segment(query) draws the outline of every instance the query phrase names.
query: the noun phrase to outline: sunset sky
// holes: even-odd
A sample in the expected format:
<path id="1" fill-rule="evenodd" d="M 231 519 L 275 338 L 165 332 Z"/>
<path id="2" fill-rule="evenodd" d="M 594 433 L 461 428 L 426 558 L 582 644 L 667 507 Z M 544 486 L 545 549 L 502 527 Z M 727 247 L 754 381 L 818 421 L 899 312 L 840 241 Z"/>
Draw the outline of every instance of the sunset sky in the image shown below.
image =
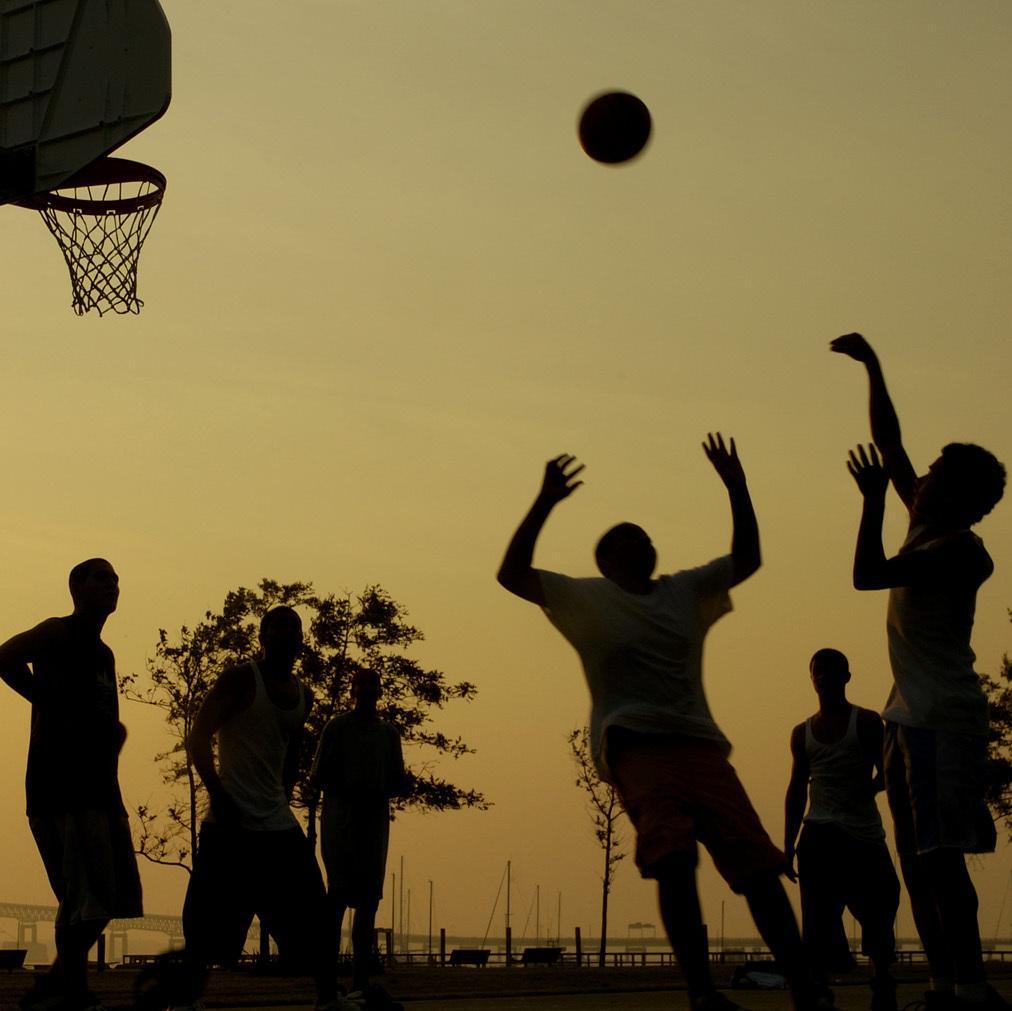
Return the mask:
<path id="1" fill-rule="evenodd" d="M 814 649 L 831 644 L 851 656 L 853 701 L 880 709 L 888 692 L 884 593 L 857 594 L 849 577 L 861 500 L 844 466 L 847 449 L 867 437 L 865 378 L 859 366 L 827 352 L 830 338 L 861 330 L 879 350 L 914 464 L 924 469 L 945 441 L 977 441 L 1012 461 L 1008 325 L 1012 315 L 1012 6 L 1000 1 L 767 0 L 383 0 L 162 0 L 173 31 L 174 98 L 167 115 L 120 152 L 158 167 L 169 178 L 166 199 L 140 260 L 140 317 L 74 317 L 63 259 L 35 213 L 3 207 L 0 258 L 6 318 L 3 532 L 0 639 L 69 608 L 65 574 L 83 557 L 108 556 L 122 575 L 121 607 L 105 628 L 121 673 L 142 672 L 162 627 L 173 631 L 264 576 L 338 592 L 380 582 L 426 634 L 418 658 L 480 688 L 476 702 L 449 706 L 438 725 L 478 749 L 443 772 L 488 794 L 492 810 L 397 818 L 391 834 L 391 870 L 403 854 L 416 931 L 424 931 L 428 880 L 435 882 L 436 924 L 453 933 L 483 933 L 506 859 L 512 859 L 517 934 L 540 884 L 543 928 L 562 892 L 562 928 L 597 932 L 600 860 L 565 743 L 590 708 L 576 656 L 537 609 L 502 592 L 493 578 L 505 544 L 537 489 L 545 460 L 565 450 L 587 463 L 586 485 L 557 509 L 540 542 L 535 564 L 577 575 L 593 573 L 592 543 L 609 524 L 629 518 L 652 533 L 665 572 L 701 563 L 729 549 L 727 497 L 699 447 L 708 430 L 736 436 L 761 524 L 765 562 L 709 636 L 704 677 L 714 715 L 736 747 L 732 758 L 774 840 L 781 842 L 790 728 L 816 708 L 806 666 Z M 9 691 L 1 703 L 0 899 L 52 902 L 22 809 L 29 707 Z M 575 118 L 589 97 L 613 87 L 637 93 L 653 111 L 654 137 L 641 159 L 614 169 L 591 162 L 576 143 Z M 1012 644 L 1012 507 L 1005 501 L 979 527 L 997 567 L 979 597 L 975 640 L 979 670 L 995 672 Z M 122 779 L 129 804 L 158 802 L 162 789 L 152 757 L 168 743 L 156 714 L 126 703 Z M 984 935 L 1012 933 L 1005 832 L 997 855 L 974 861 Z M 652 886 L 639 880 L 630 858 L 620 865 L 611 906 L 617 936 L 633 921 L 658 921 Z M 751 921 L 702 856 L 700 886 L 712 936 L 725 899 L 727 934 L 752 933 Z M 178 914 L 186 881 L 180 871 L 143 867 L 148 910 Z M 886 544 L 899 546 L 904 515 L 891 501 Z M 914 933 L 905 902 L 898 930 Z"/>

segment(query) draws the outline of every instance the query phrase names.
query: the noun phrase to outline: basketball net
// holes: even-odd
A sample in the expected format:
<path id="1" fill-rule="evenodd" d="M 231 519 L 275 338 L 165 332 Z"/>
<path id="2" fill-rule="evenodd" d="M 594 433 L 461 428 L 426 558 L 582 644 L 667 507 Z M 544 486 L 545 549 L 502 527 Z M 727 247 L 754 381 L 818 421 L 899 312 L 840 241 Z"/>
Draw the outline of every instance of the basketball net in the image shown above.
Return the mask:
<path id="1" fill-rule="evenodd" d="M 20 203 L 39 212 L 59 245 L 70 273 L 74 312 L 80 316 L 94 309 L 100 316 L 109 310 L 122 314 L 139 312 L 144 303 L 137 295 L 137 269 L 141 249 L 161 205 L 167 181 L 159 171 L 141 163 L 117 158 L 103 158 L 86 167 L 53 191 L 40 193 Z"/>

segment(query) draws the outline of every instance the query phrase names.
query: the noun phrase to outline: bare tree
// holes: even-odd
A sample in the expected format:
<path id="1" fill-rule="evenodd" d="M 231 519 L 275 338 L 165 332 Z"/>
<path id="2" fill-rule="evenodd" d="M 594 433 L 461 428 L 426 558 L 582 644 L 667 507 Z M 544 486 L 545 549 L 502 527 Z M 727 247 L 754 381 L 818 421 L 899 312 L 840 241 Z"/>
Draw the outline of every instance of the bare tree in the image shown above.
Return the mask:
<path id="1" fill-rule="evenodd" d="M 594 835 L 603 852 L 602 896 L 600 942 L 598 961 L 600 968 L 605 966 L 607 936 L 608 902 L 616 866 L 626 856 L 621 851 L 621 839 L 616 830 L 616 824 L 623 811 L 615 788 L 600 778 L 593 760 L 590 743 L 590 734 L 587 727 L 572 730 L 567 739 L 577 770 L 576 785 L 582 788 L 588 797 L 588 811 L 592 819 Z"/>

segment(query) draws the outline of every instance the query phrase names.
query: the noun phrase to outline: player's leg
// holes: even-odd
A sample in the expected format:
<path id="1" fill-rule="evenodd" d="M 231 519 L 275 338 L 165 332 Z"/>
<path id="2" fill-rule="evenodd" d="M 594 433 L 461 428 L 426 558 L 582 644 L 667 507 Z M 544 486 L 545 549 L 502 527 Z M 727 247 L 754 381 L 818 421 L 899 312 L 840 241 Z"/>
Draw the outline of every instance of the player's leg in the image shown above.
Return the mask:
<path id="1" fill-rule="evenodd" d="M 355 907 L 352 930 L 353 966 L 352 989 L 356 991 L 365 991 L 369 985 L 369 978 L 374 956 L 375 921 L 378 904 L 373 902 L 364 902 Z"/>
<path id="2" fill-rule="evenodd" d="M 848 876 L 850 855 L 840 843 L 840 830 L 831 825 L 806 822 L 802 830 L 797 852 L 802 918 L 802 936 L 813 970 L 820 982 L 827 983 L 832 973 L 853 969 L 853 961 L 843 924 L 843 915 L 846 904 L 846 891 L 843 885 Z"/>
<path id="3" fill-rule="evenodd" d="M 55 941 L 60 968 L 62 988 L 67 1002 L 65 1006 L 69 1009 L 77 1005 L 86 1006 L 90 1003 L 87 998 L 88 991 L 87 976 L 88 954 L 109 923 L 109 919 L 101 919 L 65 924 L 55 924 Z"/>
<path id="4" fill-rule="evenodd" d="M 608 736 L 608 759 L 624 806 L 636 830 L 636 863 L 643 877 L 656 879 L 662 921 L 685 980 L 693 1008 L 718 1010 L 732 1003 L 717 994 L 711 977 L 707 947 L 696 883 L 697 846 L 686 786 L 689 776 L 681 754 L 683 739 L 657 735 L 642 735 L 612 728 Z"/>
<path id="5" fill-rule="evenodd" d="M 284 831 L 263 833 L 262 888 L 258 911 L 277 944 L 281 961 L 291 969 L 305 969 L 315 977 L 318 1007 L 333 1005 L 337 995 L 337 939 L 332 905 L 327 898 L 320 869 L 308 840 L 299 827 Z"/>
<path id="6" fill-rule="evenodd" d="M 200 831 L 198 845 L 183 905 L 182 918 L 185 948 L 178 961 L 182 971 L 175 972 L 176 959 L 166 960 L 166 971 L 173 970 L 166 986 L 178 993 L 176 1000 L 179 1006 L 190 1006 L 199 1000 L 205 988 L 209 969 L 212 964 L 233 964 L 241 955 L 252 916 L 252 895 L 253 883 L 258 873 L 255 833 L 205 822 Z"/>
<path id="7" fill-rule="evenodd" d="M 780 879 L 787 866 L 785 855 L 775 846 L 763 827 L 735 771 L 722 751 L 706 742 L 694 742 L 691 781 L 698 839 L 710 853 L 719 872 L 732 889 L 745 897 L 757 928 L 787 978 L 795 1011 L 806 1011 L 831 1003 L 831 993 L 817 982 L 806 957 L 794 912 Z"/>
<path id="8" fill-rule="evenodd" d="M 708 1006 L 715 991 L 709 965 L 707 939 L 700 907 L 696 878 L 697 857 L 694 845 L 692 852 L 671 853 L 651 870 L 657 881 L 660 912 L 666 933 L 684 976 L 692 1005 L 701 1008 Z"/>
<path id="9" fill-rule="evenodd" d="M 862 927 L 862 951 L 869 959 L 873 975 L 869 982 L 872 992 L 871 1011 L 896 1011 L 896 981 L 890 970 L 895 960 L 895 921 L 900 895 L 900 885 L 885 842 L 860 841 L 855 844 L 853 865 L 855 873 L 848 876 L 847 906 Z"/>

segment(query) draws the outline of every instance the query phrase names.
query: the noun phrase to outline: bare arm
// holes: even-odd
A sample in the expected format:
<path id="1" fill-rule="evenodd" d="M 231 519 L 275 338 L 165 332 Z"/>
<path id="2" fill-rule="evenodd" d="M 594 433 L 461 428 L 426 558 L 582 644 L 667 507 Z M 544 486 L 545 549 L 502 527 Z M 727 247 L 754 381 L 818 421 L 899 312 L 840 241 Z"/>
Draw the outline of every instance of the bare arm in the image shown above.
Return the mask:
<path id="1" fill-rule="evenodd" d="M 851 333 L 835 339 L 830 346 L 832 351 L 843 354 L 865 365 L 869 380 L 869 399 L 870 421 L 872 438 L 883 459 L 897 493 L 909 510 L 912 506 L 917 484 L 917 476 L 903 445 L 899 420 L 885 382 L 883 373 L 876 354 L 870 345 L 861 334 Z"/>
<path id="2" fill-rule="evenodd" d="M 304 723 L 291 735 L 286 748 L 283 769 L 283 780 L 286 797 L 291 801 L 294 793 L 294 789 L 299 777 L 300 760 L 305 737 L 305 725 Z M 308 718 L 314 704 L 314 696 L 307 688 L 303 688 L 306 701 L 305 718 Z"/>
<path id="3" fill-rule="evenodd" d="M 874 794 L 885 790 L 883 759 L 884 733 L 881 719 L 877 713 L 866 709 L 858 709 L 857 731 L 859 744 L 863 754 L 868 758 L 872 771 L 872 777 L 869 783 L 870 791 Z"/>
<path id="4" fill-rule="evenodd" d="M 533 555 L 537 539 L 549 515 L 556 505 L 584 483 L 575 479 L 585 467 L 568 454 L 562 454 L 546 464 L 541 488 L 533 504 L 512 537 L 497 575 L 499 584 L 515 595 L 544 607 L 545 600 L 537 572 L 533 567 Z"/>
<path id="5" fill-rule="evenodd" d="M 796 880 L 796 873 L 794 868 L 797 837 L 802 824 L 806 804 L 810 771 L 804 745 L 804 724 L 800 724 L 792 731 L 790 743 L 793 760 L 792 770 L 785 798 L 785 821 L 784 850 L 788 864 L 787 876 L 792 880 Z"/>
<path id="6" fill-rule="evenodd" d="M 252 671 L 246 666 L 226 669 L 208 692 L 195 718 L 187 743 L 190 759 L 208 793 L 213 813 L 222 823 L 235 824 L 239 818 L 239 810 L 233 798 L 227 793 L 215 767 L 213 751 L 213 738 L 222 725 L 249 706 L 252 696 Z"/>
<path id="7" fill-rule="evenodd" d="M 927 546 L 887 558 L 882 543 L 882 527 L 885 505 L 885 494 L 889 478 L 873 446 L 859 447 L 849 453 L 848 469 L 862 493 L 864 502 L 855 555 L 853 578 L 855 589 L 872 590 L 942 581 L 977 586 L 990 574 L 990 568 L 986 558 L 965 549 L 965 532 L 955 532 L 937 539 Z"/>
<path id="8" fill-rule="evenodd" d="M 758 524 L 748 489 L 745 473 L 738 457 L 734 438 L 730 439 L 729 447 L 725 446 L 722 435 L 710 433 L 703 445 L 704 451 L 727 489 L 731 510 L 733 527 L 731 553 L 733 567 L 732 586 L 737 585 L 757 571 L 761 564 L 761 555 Z"/>
<path id="9" fill-rule="evenodd" d="M 29 630 L 14 636 L 0 646 L 0 678 L 16 692 L 30 702 L 34 701 L 35 679 L 29 666 L 49 641 L 53 633 L 52 618 Z"/>

